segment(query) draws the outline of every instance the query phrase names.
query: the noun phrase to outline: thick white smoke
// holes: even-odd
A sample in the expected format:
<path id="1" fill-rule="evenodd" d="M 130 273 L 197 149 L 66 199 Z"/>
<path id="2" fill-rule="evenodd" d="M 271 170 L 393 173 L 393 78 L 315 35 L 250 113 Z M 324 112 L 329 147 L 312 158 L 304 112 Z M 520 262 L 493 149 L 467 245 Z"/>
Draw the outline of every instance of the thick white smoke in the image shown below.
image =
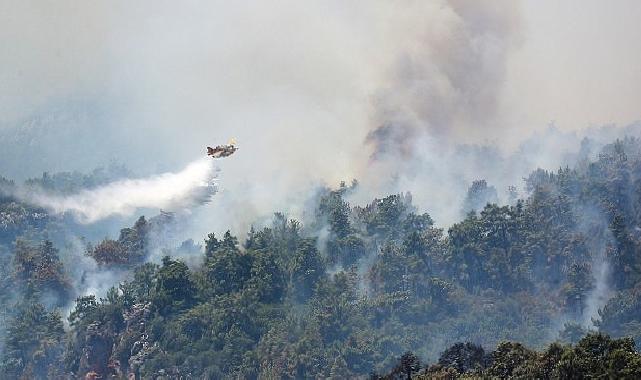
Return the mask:
<path id="1" fill-rule="evenodd" d="M 206 158 L 201 158 L 191 163 L 182 170 L 176 173 L 166 173 L 145 178 L 120 180 L 98 188 L 85 190 L 69 196 L 49 194 L 41 190 L 24 192 L 17 195 L 25 201 L 40 206 L 58 214 L 71 213 L 80 223 L 91 223 L 114 215 L 129 216 L 142 208 L 173 210 L 187 209 L 200 204 L 208 202 L 216 191 L 215 181 L 216 171 L 213 160 Z"/>

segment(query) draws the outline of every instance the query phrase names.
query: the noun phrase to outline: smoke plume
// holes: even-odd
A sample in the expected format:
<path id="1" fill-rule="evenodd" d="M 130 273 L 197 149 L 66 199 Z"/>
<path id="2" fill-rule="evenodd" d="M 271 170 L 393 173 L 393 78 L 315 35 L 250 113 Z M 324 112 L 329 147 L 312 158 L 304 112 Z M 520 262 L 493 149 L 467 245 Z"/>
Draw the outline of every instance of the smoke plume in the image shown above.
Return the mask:
<path id="1" fill-rule="evenodd" d="M 592 275 L 594 279 L 594 287 L 587 295 L 581 323 L 587 329 L 596 327 L 593 322 L 600 320 L 599 310 L 600 310 L 604 307 L 611 297 L 613 293 L 608 281 L 611 273 L 611 267 L 609 262 L 603 252 L 599 252 L 597 256 L 594 259 L 592 265 Z"/>
<path id="2" fill-rule="evenodd" d="M 423 25 L 414 42 L 399 56 L 393 67 L 388 84 L 379 90 L 376 103 L 377 122 L 382 125 L 369 134 L 368 140 L 375 145 L 376 154 L 390 150 L 403 152 L 406 156 L 413 147 L 411 141 L 425 133 L 441 138 L 454 137 L 458 140 L 486 136 L 489 129 L 499 127 L 497 117 L 502 86 L 506 73 L 508 53 L 516 47 L 519 39 L 520 17 L 517 6 L 511 2 L 504 2 L 490 6 L 486 3 L 467 1 L 450 1 L 438 11 L 438 24 Z"/>

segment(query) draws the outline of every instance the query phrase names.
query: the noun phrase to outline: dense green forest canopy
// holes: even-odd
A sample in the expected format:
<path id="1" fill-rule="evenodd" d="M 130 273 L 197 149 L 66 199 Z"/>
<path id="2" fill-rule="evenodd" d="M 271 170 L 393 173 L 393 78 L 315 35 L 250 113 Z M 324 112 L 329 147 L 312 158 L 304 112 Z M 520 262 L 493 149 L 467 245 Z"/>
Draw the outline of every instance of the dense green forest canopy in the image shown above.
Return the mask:
<path id="1" fill-rule="evenodd" d="M 630 137 L 605 146 L 597 158 L 553 171 L 535 170 L 525 180 L 525 196 L 517 197 L 516 183 L 506 204 L 499 204 L 496 189 L 482 178 L 472 183 L 461 209 L 461 220 L 445 230 L 413 204 L 411 194 L 393 194 L 359 206 L 349 202 L 359 183 L 321 190 L 314 198 L 314 215 L 306 224 L 276 212 L 270 225 L 252 227 L 247 236 L 209 234 L 201 245 L 190 240 L 169 248 L 163 244 L 176 221 L 172 213 L 140 218 L 130 227 L 122 228 L 118 237 L 82 241 L 73 221 L 19 201 L 6 192 L 0 198 L 0 299 L 2 326 L 1 373 L 15 379 L 120 378 L 170 379 L 179 378 L 382 378 L 529 377 L 533 378 L 584 377 L 641 377 L 641 360 L 634 342 L 641 343 L 641 141 Z M 27 181 L 28 186 L 43 186 L 62 193 L 103 183 L 107 177 L 124 175 L 125 168 L 115 168 L 109 176 L 100 170 L 88 175 L 61 173 Z M 103 294 L 92 294 L 78 286 L 101 274 L 119 274 L 110 277 L 113 287 Z M 78 279 L 67 252 L 82 246 L 82 257 L 95 267 Z M 16 184 L 2 177 L 0 187 L 9 189 Z M 161 250 L 163 259 L 153 260 Z"/>

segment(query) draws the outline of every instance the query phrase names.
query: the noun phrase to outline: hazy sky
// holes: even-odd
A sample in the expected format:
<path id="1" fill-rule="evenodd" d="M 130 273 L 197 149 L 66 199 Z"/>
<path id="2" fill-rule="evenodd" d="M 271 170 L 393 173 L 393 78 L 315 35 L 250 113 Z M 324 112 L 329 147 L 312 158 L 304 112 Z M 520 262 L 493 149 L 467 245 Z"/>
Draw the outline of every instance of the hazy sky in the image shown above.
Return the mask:
<path id="1" fill-rule="evenodd" d="M 419 36 L 450 22 L 443 0 L 421 5 L 415 1 L 298 2 L 294 1 L 245 2 L 241 5 L 224 2 L 143 2 L 19 1 L 4 0 L 0 2 L 0 119 L 5 126 L 41 112 L 44 107 L 70 98 L 89 97 L 112 106 L 123 124 L 129 122 L 148 132 L 166 125 L 184 124 L 179 128 L 217 130 L 222 124 L 244 129 L 244 123 L 255 122 L 251 117 L 216 116 L 217 107 L 229 108 L 232 97 L 234 112 L 241 112 L 245 105 L 269 108 L 292 94 L 307 106 L 331 110 L 334 118 L 323 123 L 355 124 L 353 109 L 341 110 L 341 104 L 348 98 L 350 108 L 356 104 L 367 108 L 367 96 L 381 86 L 392 62 Z M 506 56 L 508 72 L 503 81 L 499 100 L 507 128 L 537 128 L 554 119 L 563 128 L 580 128 L 589 124 L 628 123 L 641 118 L 641 56 L 637 37 L 641 35 L 641 3 L 633 0 L 599 1 L 595 0 L 553 1 L 517 1 L 518 26 L 512 30 L 514 42 Z M 480 2 L 485 7 L 497 8 L 496 2 Z M 252 111 L 271 113 L 263 108 Z"/>
<path id="2" fill-rule="evenodd" d="M 532 1 L 522 2 L 523 26 L 523 45 L 510 56 L 504 98 L 504 103 L 513 124 L 535 128 L 543 126 L 547 122 L 553 120 L 562 128 L 577 129 L 590 125 L 599 125 L 611 123 L 624 124 L 641 119 L 641 51 L 638 38 L 641 34 L 641 2 L 632 0 L 599 1 L 595 0 L 574 0 L 570 1 Z"/>

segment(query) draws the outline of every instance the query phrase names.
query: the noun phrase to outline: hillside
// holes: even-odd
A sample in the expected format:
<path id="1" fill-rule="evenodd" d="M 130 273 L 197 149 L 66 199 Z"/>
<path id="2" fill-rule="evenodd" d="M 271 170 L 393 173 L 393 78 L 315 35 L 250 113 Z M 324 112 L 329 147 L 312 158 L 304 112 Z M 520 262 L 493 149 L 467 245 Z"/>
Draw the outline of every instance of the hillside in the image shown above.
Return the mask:
<path id="1" fill-rule="evenodd" d="M 446 230 L 437 227 L 429 214 L 418 212 L 409 193 L 390 195 L 361 206 L 350 204 L 351 193 L 358 191 L 358 182 L 313 194 L 314 214 L 305 225 L 277 212 L 269 226 L 252 228 L 247 236 L 209 235 L 201 245 L 188 241 L 169 249 L 165 243 L 172 224 L 180 223 L 169 212 L 150 218 L 141 217 L 116 237 L 85 243 L 82 256 L 94 266 L 79 277 L 69 256 L 69 241 L 80 233 L 73 221 L 23 203 L 6 194 L 0 201 L 3 321 L 2 371 L 10 378 L 125 378 L 132 373 L 141 378 L 341 378 L 379 376 L 397 378 L 408 371 L 420 378 L 466 375 L 558 377 L 564 373 L 607 374 L 614 377 L 639 375 L 641 360 L 633 342 L 641 342 L 641 140 L 626 138 L 606 146 L 595 160 L 550 172 L 537 169 L 524 180 L 528 196 L 499 206 L 492 185 L 480 180 L 471 185 L 460 220 Z M 89 176 L 52 175 L 49 187 L 62 182 L 62 189 L 102 180 L 101 170 Z M 103 297 L 85 293 L 92 276 L 112 287 Z M 152 253 L 161 247 L 165 257 L 158 261 Z M 16 185 L 3 179 L 4 188 Z"/>

